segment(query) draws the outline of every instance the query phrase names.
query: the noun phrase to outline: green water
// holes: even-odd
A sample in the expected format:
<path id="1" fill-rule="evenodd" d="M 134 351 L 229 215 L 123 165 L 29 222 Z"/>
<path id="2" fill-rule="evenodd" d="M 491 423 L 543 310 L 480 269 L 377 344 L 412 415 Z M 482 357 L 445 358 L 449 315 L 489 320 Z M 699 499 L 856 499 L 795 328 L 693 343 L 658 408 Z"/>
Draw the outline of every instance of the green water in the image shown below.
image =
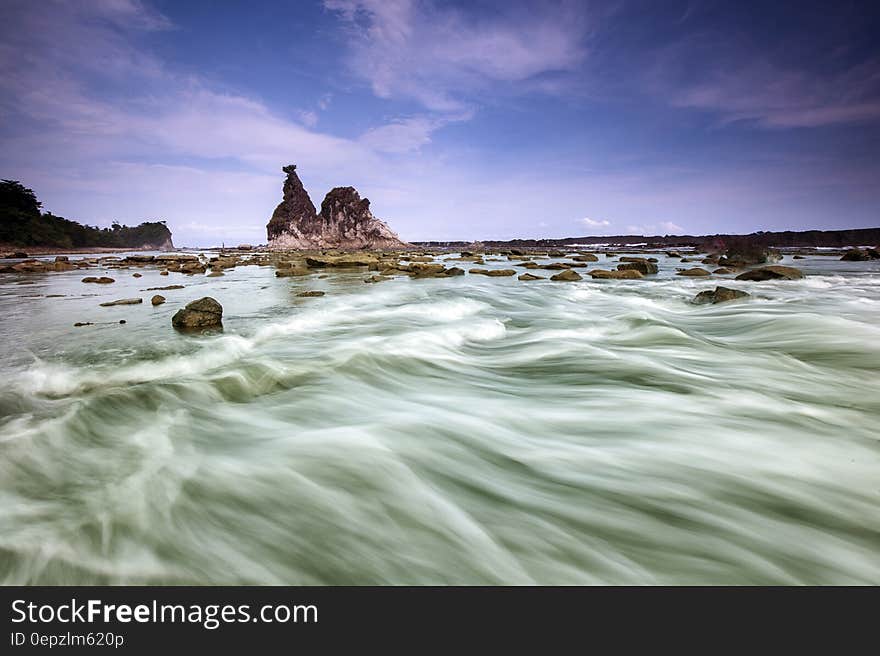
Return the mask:
<path id="1" fill-rule="evenodd" d="M 271 268 L 239 267 L 220 278 L 159 276 L 157 270 L 88 272 L 117 278 L 113 286 L 83 285 L 81 272 L 0 276 L 0 582 L 7 584 L 462 584 L 764 584 L 880 584 L 880 263 L 847 263 L 820 256 L 794 262 L 808 274 L 806 280 L 727 284 L 754 294 L 744 302 L 695 307 L 687 300 L 720 280 L 674 277 L 678 261 L 660 257 L 661 274 L 639 281 L 521 282 L 513 278 L 402 279 L 368 286 L 357 273 L 277 279 Z M 225 333 L 207 338 L 178 335 L 169 318 L 182 304 L 208 294 L 223 304 Z M 100 301 L 143 296 L 142 306 L 99 307 Z M 149 286 L 186 284 L 183 290 L 143 292 Z M 327 291 L 322 298 L 297 298 L 307 288 Z M 166 305 L 150 307 L 153 293 L 166 295 Z"/>

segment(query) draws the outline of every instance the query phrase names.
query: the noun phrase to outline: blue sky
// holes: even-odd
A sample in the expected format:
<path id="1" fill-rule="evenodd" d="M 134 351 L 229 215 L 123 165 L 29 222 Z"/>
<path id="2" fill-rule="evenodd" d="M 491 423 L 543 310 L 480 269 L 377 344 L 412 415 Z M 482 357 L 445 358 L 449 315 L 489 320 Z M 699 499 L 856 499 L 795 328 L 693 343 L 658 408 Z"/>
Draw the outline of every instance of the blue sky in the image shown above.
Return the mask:
<path id="1" fill-rule="evenodd" d="M 880 226 L 880 21 L 872 3 L 822 2 L 763 3 L 684 0 L 581 2 L 437 2 L 397 0 L 330 0 L 310 2 L 131 0 L 5 0 L 0 37 L 0 177 L 20 180 L 37 192 L 47 210 L 91 224 L 166 219 L 179 246 L 265 242 L 265 224 L 280 198 L 281 166 L 294 162 L 316 206 L 332 186 L 354 185 L 404 239 L 493 239 L 616 234 L 688 234 Z"/>

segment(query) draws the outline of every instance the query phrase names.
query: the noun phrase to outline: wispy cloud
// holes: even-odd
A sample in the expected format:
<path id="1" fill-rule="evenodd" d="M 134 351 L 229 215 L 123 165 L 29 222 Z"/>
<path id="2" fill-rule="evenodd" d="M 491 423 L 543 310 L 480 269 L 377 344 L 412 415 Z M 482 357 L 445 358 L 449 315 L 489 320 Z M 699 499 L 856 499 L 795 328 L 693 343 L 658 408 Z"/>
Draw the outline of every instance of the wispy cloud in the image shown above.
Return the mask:
<path id="1" fill-rule="evenodd" d="M 440 112 L 460 112 L 472 107 L 474 93 L 497 83 L 523 82 L 545 73 L 574 70 L 586 58 L 585 38 L 588 32 L 587 18 L 580 4 L 574 3 L 544 3 L 527 9 L 510 2 L 484 16 L 466 15 L 459 9 L 411 0 L 325 0 L 325 6 L 340 15 L 347 26 L 347 42 L 351 48 L 350 66 L 354 73 L 369 83 L 374 93 L 381 98 L 401 98 L 415 100 L 429 110 Z"/>
<path id="2" fill-rule="evenodd" d="M 611 225 L 608 220 L 597 220 L 589 218 L 583 218 L 580 222 L 589 227 L 606 227 Z"/>
<path id="3" fill-rule="evenodd" d="M 653 236 L 659 234 L 679 234 L 684 232 L 684 228 L 681 226 L 672 222 L 662 222 L 649 224 L 627 225 L 625 233 L 637 235 Z"/>
<path id="4" fill-rule="evenodd" d="M 880 122 L 880 60 L 875 49 L 857 47 L 853 31 L 860 29 L 857 18 L 842 10 L 839 20 L 824 11 L 814 15 L 807 9 L 792 19 L 801 21 L 799 31 L 779 33 L 772 42 L 757 39 L 748 32 L 726 25 L 716 25 L 711 29 L 691 32 L 655 53 L 652 64 L 647 70 L 652 89 L 675 107 L 701 109 L 717 114 L 723 124 L 744 123 L 767 129 L 812 128 L 834 125 Z"/>

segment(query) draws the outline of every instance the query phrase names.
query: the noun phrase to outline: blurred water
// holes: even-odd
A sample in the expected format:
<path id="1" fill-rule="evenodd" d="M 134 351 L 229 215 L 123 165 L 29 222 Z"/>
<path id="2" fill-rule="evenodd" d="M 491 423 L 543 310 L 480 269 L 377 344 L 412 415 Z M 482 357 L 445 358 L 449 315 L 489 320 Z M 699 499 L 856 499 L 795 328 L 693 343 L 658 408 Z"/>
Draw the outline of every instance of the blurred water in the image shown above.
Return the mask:
<path id="1" fill-rule="evenodd" d="M 721 584 L 794 583 L 880 584 L 880 265 L 814 257 L 793 263 L 808 272 L 806 280 L 754 283 L 675 277 L 674 267 L 691 266 L 661 257 L 661 274 L 639 281 L 530 282 L 477 276 L 364 284 L 358 273 L 278 279 L 271 268 L 241 267 L 219 278 L 92 270 L 118 279 L 112 286 L 82 284 L 83 272 L 0 276 L 0 580 L 4 584 L 134 583 L 138 584 L 603 583 Z M 174 333 L 169 318 L 182 304 L 208 294 L 223 303 L 225 333 L 195 338 Z M 695 307 L 688 299 L 720 282 L 754 294 L 744 302 Z M 145 305 L 101 308 L 99 302 L 140 295 Z M 297 298 L 307 288 L 327 291 L 322 298 Z M 170 284 L 185 284 L 182 290 L 140 291 Z M 153 293 L 166 295 L 166 305 L 150 307 Z"/>

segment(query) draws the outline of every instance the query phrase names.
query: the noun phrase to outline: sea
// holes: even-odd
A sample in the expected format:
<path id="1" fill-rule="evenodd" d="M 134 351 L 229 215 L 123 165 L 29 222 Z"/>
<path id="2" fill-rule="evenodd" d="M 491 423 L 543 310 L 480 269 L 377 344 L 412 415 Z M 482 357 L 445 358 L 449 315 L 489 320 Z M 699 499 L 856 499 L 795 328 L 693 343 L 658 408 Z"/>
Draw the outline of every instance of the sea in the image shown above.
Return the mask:
<path id="1" fill-rule="evenodd" d="M 365 285 L 365 271 L 317 271 L 310 276 L 277 278 L 270 266 L 239 266 L 214 279 L 142 268 L 0 275 L 0 583 L 6 584 L 579 585 L 880 584 L 880 261 L 850 263 L 822 254 L 781 262 L 804 270 L 803 280 L 753 282 L 676 276 L 676 267 L 698 266 L 659 254 L 659 273 L 641 280 L 519 281 L 514 277 L 401 278 Z M 223 305 L 223 332 L 199 335 L 177 333 L 170 316 L 187 303 L 208 295 Z M 750 298 L 714 305 L 694 305 L 692 297 L 719 284 L 748 292 Z M 142 297 L 143 305 L 100 307 L 102 301 Z M 82 284 L 83 275 L 113 276 L 113 285 Z M 601 254 L 587 269 L 615 267 Z M 510 268 L 515 262 L 486 261 L 489 268 Z M 322 298 L 296 296 L 311 290 L 327 292 Z M 164 305 L 150 305 L 153 293 L 167 297 Z M 170 284 L 185 285 L 177 290 L 145 291 Z"/>

